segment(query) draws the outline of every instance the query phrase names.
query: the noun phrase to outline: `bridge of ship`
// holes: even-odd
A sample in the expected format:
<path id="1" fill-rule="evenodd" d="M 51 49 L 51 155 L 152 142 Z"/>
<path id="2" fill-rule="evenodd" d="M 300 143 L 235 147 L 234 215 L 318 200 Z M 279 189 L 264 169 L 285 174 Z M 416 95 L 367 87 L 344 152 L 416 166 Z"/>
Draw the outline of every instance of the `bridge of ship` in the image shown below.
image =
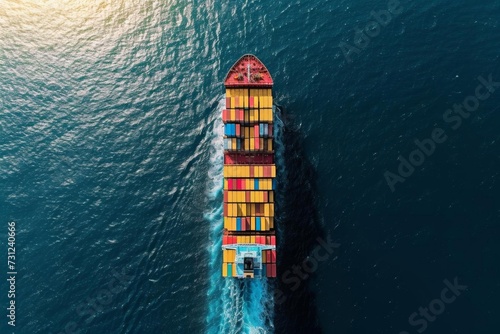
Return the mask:
<path id="1" fill-rule="evenodd" d="M 267 245 L 245 244 L 230 244 L 221 246 L 224 249 L 229 249 L 236 250 L 236 258 L 234 263 L 236 264 L 236 273 L 238 278 L 257 278 L 266 277 L 263 275 L 262 258 L 262 251 L 267 250 L 275 250 L 277 246 L 273 245 Z"/>

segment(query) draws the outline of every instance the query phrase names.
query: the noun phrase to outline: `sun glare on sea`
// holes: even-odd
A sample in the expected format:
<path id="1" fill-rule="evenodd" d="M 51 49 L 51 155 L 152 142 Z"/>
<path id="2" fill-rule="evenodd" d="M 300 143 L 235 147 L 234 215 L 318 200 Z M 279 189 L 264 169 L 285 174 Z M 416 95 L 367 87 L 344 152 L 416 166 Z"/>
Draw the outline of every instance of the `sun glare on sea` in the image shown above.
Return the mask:
<path id="1" fill-rule="evenodd" d="M 112 27 L 117 30 L 121 29 L 123 24 L 138 19 L 137 14 L 140 7 L 140 2 L 117 0 L 0 0 L 0 36 L 10 36 L 47 38 L 46 42 L 50 43 L 50 39 L 55 42 L 59 39 L 73 38 L 76 33 L 90 29 L 97 30 Z"/>

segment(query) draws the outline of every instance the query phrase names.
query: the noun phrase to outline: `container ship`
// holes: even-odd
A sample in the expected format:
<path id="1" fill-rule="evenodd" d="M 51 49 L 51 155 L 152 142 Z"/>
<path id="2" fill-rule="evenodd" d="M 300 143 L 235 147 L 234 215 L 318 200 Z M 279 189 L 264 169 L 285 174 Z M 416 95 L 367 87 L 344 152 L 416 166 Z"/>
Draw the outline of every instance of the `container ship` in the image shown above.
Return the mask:
<path id="1" fill-rule="evenodd" d="M 224 160 L 223 223 L 222 248 L 223 254 L 222 277 L 249 278 L 276 277 L 276 241 L 274 211 L 274 203 L 276 184 L 276 171 L 274 151 L 273 122 L 274 113 L 272 95 L 273 80 L 268 70 L 256 56 L 248 54 L 243 56 L 231 67 L 224 81 L 226 92 L 226 105 L 222 115 L 224 126 Z"/>

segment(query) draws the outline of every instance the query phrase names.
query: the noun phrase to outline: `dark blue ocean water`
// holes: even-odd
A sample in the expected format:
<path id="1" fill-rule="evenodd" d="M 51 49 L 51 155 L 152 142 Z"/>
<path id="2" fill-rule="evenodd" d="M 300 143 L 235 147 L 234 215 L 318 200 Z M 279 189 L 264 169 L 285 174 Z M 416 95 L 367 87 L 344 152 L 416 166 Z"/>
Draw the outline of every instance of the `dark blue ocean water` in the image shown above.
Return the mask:
<path id="1" fill-rule="evenodd" d="M 0 243 L 1 251 L 0 332 L 22 334 L 53 333 L 324 333 L 361 334 L 439 333 L 486 334 L 499 332 L 500 182 L 500 87 L 480 88 L 481 101 L 474 98 L 480 77 L 500 81 L 500 1 L 492 1 L 377 1 L 147 1 L 7 0 L 0 2 Z M 220 218 L 222 81 L 228 68 L 244 53 L 255 53 L 267 66 L 275 78 L 275 101 L 284 113 L 277 122 L 279 177 L 278 210 L 280 248 L 279 283 L 222 281 L 218 272 Z M 429 156 L 411 156 L 419 165 L 391 190 L 383 173 L 398 174 L 399 155 L 406 161 L 418 147 L 414 140 L 427 141 L 437 127 L 446 138 Z M 16 222 L 16 327 L 7 326 L 7 223 Z M 290 271 L 311 262 L 320 238 L 341 244 L 305 278 L 290 284 Z M 462 116 L 447 110 L 465 101 L 480 103 Z M 449 302 L 452 295 L 444 281 L 468 286 Z M 374 14 L 391 7 L 395 13 L 381 17 L 383 26 L 372 24 Z M 362 39 L 355 32 L 368 26 L 369 37 Z M 346 58 L 339 43 L 351 49 Z"/>

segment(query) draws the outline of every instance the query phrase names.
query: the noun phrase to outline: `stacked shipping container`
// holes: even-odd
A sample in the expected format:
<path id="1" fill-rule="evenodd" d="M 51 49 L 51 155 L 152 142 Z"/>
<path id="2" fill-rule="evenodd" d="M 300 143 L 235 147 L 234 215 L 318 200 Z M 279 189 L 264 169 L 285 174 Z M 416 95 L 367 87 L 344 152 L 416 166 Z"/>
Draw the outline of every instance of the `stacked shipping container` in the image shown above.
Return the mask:
<path id="1" fill-rule="evenodd" d="M 271 93 L 272 79 L 262 63 L 254 56 L 246 55 L 235 64 L 226 79 L 226 107 L 223 111 L 224 133 L 224 223 L 222 276 L 227 277 L 254 277 L 259 276 L 276 277 L 276 245 L 274 211 L 274 192 L 276 188 L 276 169 L 274 161 L 272 91 Z M 241 256 L 245 250 L 245 262 L 253 253 L 252 272 L 245 263 L 244 273 Z"/>

